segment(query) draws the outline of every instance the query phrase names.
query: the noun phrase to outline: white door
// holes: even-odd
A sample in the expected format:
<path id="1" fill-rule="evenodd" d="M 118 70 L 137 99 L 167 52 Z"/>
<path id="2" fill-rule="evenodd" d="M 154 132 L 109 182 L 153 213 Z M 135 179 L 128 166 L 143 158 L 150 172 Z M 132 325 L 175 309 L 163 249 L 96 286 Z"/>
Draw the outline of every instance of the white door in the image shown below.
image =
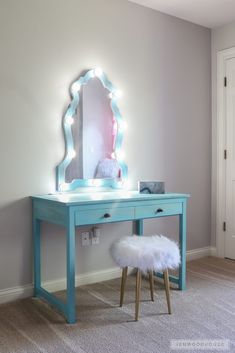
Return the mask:
<path id="1" fill-rule="evenodd" d="M 225 139 L 226 143 L 226 151 L 227 156 L 225 156 L 226 160 L 226 192 L 225 203 L 226 211 L 225 209 L 226 219 L 225 244 L 225 258 L 235 259 L 235 58 L 231 58 L 226 60 L 226 77 L 225 86 L 226 84 L 225 93 L 225 99 L 226 133 Z"/>

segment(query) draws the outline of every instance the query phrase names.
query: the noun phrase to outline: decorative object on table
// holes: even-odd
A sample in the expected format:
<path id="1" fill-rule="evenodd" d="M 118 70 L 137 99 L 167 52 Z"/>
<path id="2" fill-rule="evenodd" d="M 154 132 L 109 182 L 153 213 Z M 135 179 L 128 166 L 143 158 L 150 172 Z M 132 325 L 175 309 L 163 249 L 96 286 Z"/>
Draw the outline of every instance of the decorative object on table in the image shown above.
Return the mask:
<path id="1" fill-rule="evenodd" d="M 139 181 L 139 188 L 138 188 L 140 193 L 149 194 L 164 194 L 165 192 L 165 183 L 160 181 Z"/>
<path id="2" fill-rule="evenodd" d="M 154 284 L 153 275 L 153 271 L 163 271 L 164 280 L 168 309 L 168 313 L 171 314 L 170 291 L 168 269 L 175 269 L 179 267 L 180 261 L 180 254 L 178 246 L 176 243 L 166 237 L 161 235 L 145 236 L 138 236 L 137 235 L 124 237 L 122 238 L 112 244 L 110 250 L 111 255 L 116 264 L 122 268 L 122 275 L 120 299 L 120 306 L 124 305 L 123 304 L 124 293 L 128 267 L 132 267 L 137 268 L 136 281 L 136 293 L 135 316 L 135 320 L 138 322 L 140 297 L 141 279 L 141 272 L 149 273 L 150 288 L 151 294 L 151 300 L 154 301 L 153 288 Z"/>
<path id="3" fill-rule="evenodd" d="M 97 171 L 95 177 L 96 178 L 118 178 L 120 173 L 120 169 L 118 161 L 115 159 L 107 158 L 103 158 L 105 159 L 100 160 L 97 167 Z"/>

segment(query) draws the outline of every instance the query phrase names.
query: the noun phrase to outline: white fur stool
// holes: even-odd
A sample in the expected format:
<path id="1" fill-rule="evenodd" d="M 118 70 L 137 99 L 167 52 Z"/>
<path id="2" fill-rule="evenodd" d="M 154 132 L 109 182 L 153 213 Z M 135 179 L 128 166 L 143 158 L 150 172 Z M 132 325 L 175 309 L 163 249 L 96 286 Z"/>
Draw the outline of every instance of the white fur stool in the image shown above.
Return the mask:
<path id="1" fill-rule="evenodd" d="M 176 243 L 169 239 L 161 235 L 145 236 L 138 236 L 135 235 L 124 237 L 113 243 L 110 249 L 111 255 L 113 259 L 122 269 L 121 293 L 120 296 L 120 306 L 122 306 L 123 302 L 128 266 L 137 268 L 136 281 L 136 295 L 135 318 L 136 322 L 138 320 L 140 296 L 141 278 L 141 272 L 149 273 L 150 288 L 151 294 L 151 300 L 154 301 L 153 292 L 153 271 L 163 271 L 168 310 L 169 314 L 171 314 L 171 310 L 169 286 L 169 280 L 168 269 L 176 269 L 180 263 L 180 256 L 179 249 Z"/>

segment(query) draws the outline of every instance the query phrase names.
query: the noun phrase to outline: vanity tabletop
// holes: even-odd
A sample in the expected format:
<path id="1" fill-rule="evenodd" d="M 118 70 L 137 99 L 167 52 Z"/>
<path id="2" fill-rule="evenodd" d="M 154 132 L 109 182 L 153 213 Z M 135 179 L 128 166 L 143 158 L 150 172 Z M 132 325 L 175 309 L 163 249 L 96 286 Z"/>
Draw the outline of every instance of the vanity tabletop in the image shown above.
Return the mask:
<path id="1" fill-rule="evenodd" d="M 81 204 L 114 202 L 136 201 L 153 200 L 159 200 L 187 198 L 191 196 L 188 194 L 171 193 L 157 194 L 141 194 L 137 191 L 126 191 L 121 190 L 117 191 L 111 191 L 87 193 L 61 193 L 41 195 L 32 197 L 33 200 L 41 200 L 58 203 L 66 205 L 81 205 Z"/>

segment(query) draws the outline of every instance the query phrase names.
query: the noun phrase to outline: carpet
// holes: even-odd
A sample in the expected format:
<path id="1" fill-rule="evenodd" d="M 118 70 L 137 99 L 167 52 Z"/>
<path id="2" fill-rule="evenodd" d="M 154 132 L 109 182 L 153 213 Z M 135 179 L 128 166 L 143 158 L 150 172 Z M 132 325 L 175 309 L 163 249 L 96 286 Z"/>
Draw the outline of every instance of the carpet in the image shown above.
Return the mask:
<path id="1" fill-rule="evenodd" d="M 63 317 L 45 302 L 39 299 L 29 298 L 6 304 L 0 305 L 0 353 L 131 353 L 205 352 L 210 350 L 195 350 L 183 349 L 171 350 L 170 345 L 172 339 L 208 340 L 223 339 L 229 340 L 229 348 L 226 352 L 235 352 L 235 261 L 209 257 L 189 262 L 187 269 L 187 290 L 183 292 L 173 288 L 171 292 L 172 308 L 172 315 L 167 314 L 167 307 L 164 288 L 160 282 L 155 282 L 155 302 L 151 302 L 148 281 L 142 280 L 140 316 L 138 323 L 134 321 L 134 308 L 135 280 L 134 276 L 128 276 L 123 308 L 118 307 L 120 279 L 116 279 L 100 283 L 78 287 L 76 293 L 78 322 L 73 326 L 66 323 Z M 55 293 L 61 299 L 65 299 L 65 291 Z"/>

